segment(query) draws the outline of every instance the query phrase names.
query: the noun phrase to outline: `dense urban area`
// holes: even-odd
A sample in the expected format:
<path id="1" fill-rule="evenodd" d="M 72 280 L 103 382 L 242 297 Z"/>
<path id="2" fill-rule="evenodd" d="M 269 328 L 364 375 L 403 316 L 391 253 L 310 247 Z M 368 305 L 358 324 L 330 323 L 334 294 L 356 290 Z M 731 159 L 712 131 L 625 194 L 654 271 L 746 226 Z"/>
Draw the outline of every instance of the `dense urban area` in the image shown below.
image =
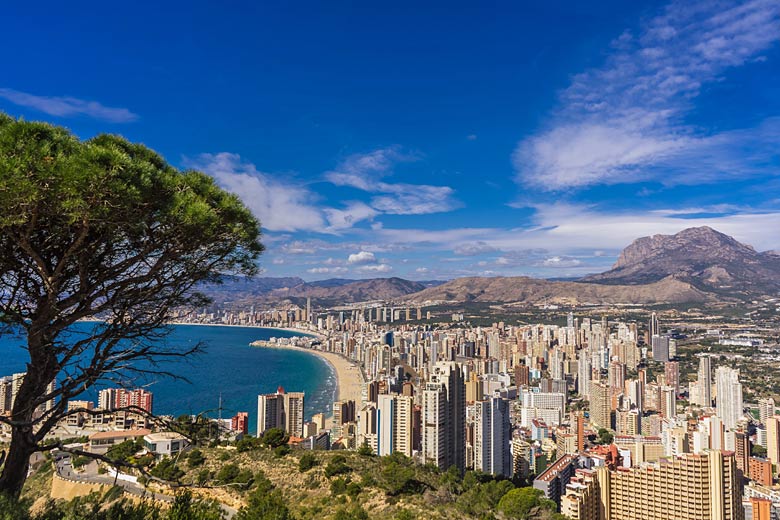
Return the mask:
<path id="1" fill-rule="evenodd" d="M 352 517 L 422 518 L 485 517 L 598 519 L 603 518 L 753 519 L 773 518 L 780 509 L 780 488 L 777 484 L 780 426 L 774 399 L 780 395 L 777 315 L 780 301 L 769 299 L 717 311 L 691 307 L 540 304 L 511 309 L 493 305 L 487 310 L 449 302 L 428 302 L 413 306 L 380 301 L 316 309 L 308 302 L 244 309 L 220 305 L 176 317 L 178 322 L 294 329 L 307 335 L 254 342 L 256 348 L 304 348 L 315 354 L 334 354 L 348 364 L 359 385 L 351 393 L 342 391 L 330 414 L 318 413 L 306 422 L 305 395 L 292 387 L 258 397 L 258 407 L 221 420 L 205 417 L 155 417 L 151 392 L 144 390 L 105 389 L 97 402 L 73 401 L 67 405 L 75 412 L 52 434 L 87 452 L 106 456 L 102 461 L 55 451 L 57 493 L 65 482 L 95 486 L 119 483 L 128 492 L 174 500 L 175 482 L 189 484 L 197 495 L 220 502 L 229 517 L 252 501 L 252 489 L 264 482 L 266 497 L 285 497 L 290 514 L 314 519 L 327 509 Z M 2 379 L 0 402 L 9 411 L 21 373 Z M 512 489 L 534 505 L 523 514 L 514 512 Z M 248 435 L 250 421 L 257 425 L 257 438 Z"/>

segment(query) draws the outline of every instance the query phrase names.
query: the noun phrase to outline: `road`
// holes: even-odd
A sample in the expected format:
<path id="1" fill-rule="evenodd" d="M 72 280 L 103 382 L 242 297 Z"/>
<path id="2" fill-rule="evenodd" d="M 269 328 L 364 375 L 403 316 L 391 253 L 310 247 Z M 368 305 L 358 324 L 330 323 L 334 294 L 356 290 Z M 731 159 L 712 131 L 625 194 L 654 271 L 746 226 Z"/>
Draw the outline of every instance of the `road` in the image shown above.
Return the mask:
<path id="1" fill-rule="evenodd" d="M 53 453 L 55 468 L 58 475 L 64 478 L 81 482 L 107 485 L 110 487 L 116 485 L 122 487 L 125 492 L 143 498 L 150 498 L 160 502 L 172 503 L 175 498 L 171 496 L 152 492 L 143 486 L 129 481 L 118 479 L 106 474 L 99 474 L 97 471 L 97 463 L 93 461 L 86 465 L 83 472 L 76 472 L 73 468 L 70 455 L 63 452 Z M 219 504 L 225 514 L 227 519 L 231 519 L 238 511 L 223 504 Z"/>

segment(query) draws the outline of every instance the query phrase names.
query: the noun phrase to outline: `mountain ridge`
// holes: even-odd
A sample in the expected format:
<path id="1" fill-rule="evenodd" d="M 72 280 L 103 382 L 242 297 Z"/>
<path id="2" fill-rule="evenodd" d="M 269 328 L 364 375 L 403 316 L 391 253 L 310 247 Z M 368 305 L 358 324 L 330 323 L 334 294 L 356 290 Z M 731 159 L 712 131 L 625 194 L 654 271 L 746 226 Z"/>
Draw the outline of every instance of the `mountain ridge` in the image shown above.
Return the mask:
<path id="1" fill-rule="evenodd" d="M 608 271 L 583 277 L 580 282 L 625 285 L 638 285 L 652 283 L 670 276 L 688 283 L 701 290 L 716 293 L 729 293 L 742 296 L 777 293 L 780 289 L 780 258 L 775 252 L 758 252 L 752 246 L 739 242 L 732 237 L 706 226 L 685 229 L 674 235 L 655 235 L 636 239 L 622 251 L 613 267 Z"/>
<path id="2" fill-rule="evenodd" d="M 309 297 L 319 305 L 335 305 L 379 300 L 418 303 L 426 301 L 487 302 L 633 303 L 640 304 L 703 302 L 752 298 L 757 296 L 780 293 L 780 253 L 774 251 L 758 252 L 753 247 L 706 226 L 685 229 L 674 235 L 655 235 L 638 238 L 623 250 L 610 270 L 576 279 L 547 280 L 521 276 L 489 277 L 466 277 L 445 281 L 414 281 L 396 277 L 351 280 L 338 278 L 307 282 L 298 277 L 257 278 L 252 280 L 230 280 L 223 285 L 210 286 L 208 292 L 217 299 L 242 303 L 253 301 L 271 302 L 288 300 L 299 303 Z"/>

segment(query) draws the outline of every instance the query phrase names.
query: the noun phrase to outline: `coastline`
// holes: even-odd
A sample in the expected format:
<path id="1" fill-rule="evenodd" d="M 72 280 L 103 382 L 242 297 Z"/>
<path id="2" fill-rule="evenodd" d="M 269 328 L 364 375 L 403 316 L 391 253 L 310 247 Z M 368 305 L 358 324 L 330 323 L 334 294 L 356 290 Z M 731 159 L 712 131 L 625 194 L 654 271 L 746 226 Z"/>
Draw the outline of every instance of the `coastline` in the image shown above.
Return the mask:
<path id="1" fill-rule="evenodd" d="M 189 322 L 177 321 L 167 322 L 167 325 L 186 326 L 220 327 L 246 328 L 255 329 L 265 329 L 285 331 L 298 334 L 298 335 L 306 337 L 322 337 L 314 333 L 295 328 L 289 328 L 260 325 L 236 324 L 212 323 Z"/>
<path id="2" fill-rule="evenodd" d="M 358 407 L 362 402 L 363 379 L 360 371 L 357 365 L 343 357 L 339 354 L 308 348 L 286 345 L 280 345 L 278 346 L 272 346 L 252 347 L 255 348 L 271 348 L 285 350 L 294 350 L 314 355 L 319 357 L 325 361 L 330 367 L 336 379 L 336 400 L 354 400 Z"/>

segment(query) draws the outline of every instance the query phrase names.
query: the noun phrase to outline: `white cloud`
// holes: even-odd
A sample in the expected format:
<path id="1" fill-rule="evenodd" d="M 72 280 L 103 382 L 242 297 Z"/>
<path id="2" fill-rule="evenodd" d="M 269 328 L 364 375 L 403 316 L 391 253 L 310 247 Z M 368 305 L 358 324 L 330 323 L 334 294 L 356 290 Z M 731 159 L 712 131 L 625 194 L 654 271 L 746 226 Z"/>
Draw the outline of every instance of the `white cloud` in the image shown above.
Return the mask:
<path id="1" fill-rule="evenodd" d="M 63 117 L 70 117 L 82 115 L 113 123 L 126 123 L 138 120 L 139 116 L 125 108 L 107 107 L 98 102 L 66 96 L 39 96 L 7 88 L 0 88 L 0 97 L 5 99 L 16 105 L 34 109 L 52 116 Z"/>
<path id="2" fill-rule="evenodd" d="M 363 264 L 376 263 L 375 255 L 372 252 L 364 251 L 357 252 L 359 253 L 350 254 L 346 263 L 355 265 L 358 264 Z"/>
<path id="3" fill-rule="evenodd" d="M 318 267 L 314 268 L 307 269 L 307 272 L 311 274 L 342 274 L 348 272 L 348 269 L 343 267 Z"/>
<path id="4" fill-rule="evenodd" d="M 492 253 L 498 250 L 494 247 L 489 245 L 483 241 L 478 241 L 476 242 L 457 245 L 452 251 L 456 254 L 466 256 L 474 256 L 488 253 Z"/>
<path id="5" fill-rule="evenodd" d="M 379 213 L 369 206 L 361 202 L 351 202 L 343 209 L 327 208 L 323 210 L 327 218 L 329 230 L 338 231 L 351 228 L 360 221 L 372 218 Z"/>
<path id="6" fill-rule="evenodd" d="M 406 236 L 406 241 L 418 251 L 444 251 L 467 247 L 477 242 L 500 253 L 495 259 L 476 262 L 473 267 L 484 268 L 488 267 L 514 273 L 525 266 L 541 272 L 547 269 L 570 270 L 564 274 L 595 272 L 609 268 L 621 250 L 637 238 L 657 234 L 674 234 L 689 227 L 710 226 L 760 250 L 780 250 L 780 233 L 766 233 L 766 229 L 780 229 L 780 211 L 759 212 L 746 209 L 719 214 L 715 208 L 700 207 L 683 210 L 631 211 L 615 213 L 607 213 L 585 205 L 553 204 L 535 206 L 531 226 L 526 228 L 459 228 L 438 230 L 382 229 L 376 240 L 396 241 Z M 463 261 L 462 257 L 453 260 Z M 442 264 L 448 260 L 440 259 Z"/>
<path id="7" fill-rule="evenodd" d="M 327 226 L 320 211 L 314 204 L 314 196 L 306 188 L 278 181 L 268 174 L 258 171 L 253 164 L 242 162 L 239 155 L 224 152 L 216 154 L 202 154 L 193 160 L 185 160 L 188 166 L 202 170 L 214 177 L 221 186 L 242 198 L 247 207 L 259 218 L 263 227 L 273 231 L 292 231 L 309 230 L 322 231 Z"/>
<path id="8" fill-rule="evenodd" d="M 672 2 L 662 13 L 648 22 L 637 37 L 626 31 L 613 42 L 613 51 L 603 66 L 577 75 L 561 96 L 561 106 L 553 115 L 547 129 L 520 142 L 513 156 L 518 182 L 549 190 L 652 179 L 676 183 L 704 182 L 723 177 L 750 175 L 762 167 L 780 142 L 777 122 L 768 122 L 756 128 L 707 134 L 682 122 L 704 84 L 719 80 L 728 69 L 745 64 L 780 40 L 780 5 L 774 0 L 751 0 L 735 6 L 701 0 Z"/>
<path id="9" fill-rule="evenodd" d="M 382 264 L 369 265 L 365 265 L 359 268 L 358 267 L 359 271 L 366 273 L 387 273 L 392 271 L 394 269 L 390 265 L 382 263 Z"/>
<path id="10" fill-rule="evenodd" d="M 274 258 L 271 262 L 275 265 L 281 265 L 285 264 L 285 260 L 282 258 Z"/>
<path id="11" fill-rule="evenodd" d="M 565 268 L 574 267 L 581 265 L 581 261 L 575 258 L 567 257 L 563 256 L 554 256 L 544 260 L 541 265 L 545 267 L 561 268 Z"/>
<path id="12" fill-rule="evenodd" d="M 310 244 L 305 242 L 299 241 L 294 241 L 282 245 L 280 249 L 283 252 L 287 254 L 292 254 L 296 255 L 301 254 L 307 255 L 316 253 L 317 249 Z"/>
<path id="13" fill-rule="evenodd" d="M 417 155 L 402 152 L 399 147 L 389 147 L 362 154 L 351 155 L 341 162 L 336 169 L 325 173 L 326 180 L 338 186 L 346 186 L 376 194 L 370 201 L 370 206 L 378 212 L 403 215 L 436 213 L 449 211 L 459 206 L 458 202 L 454 200 L 454 190 L 446 186 L 439 186 L 384 182 L 380 180 L 391 173 L 394 166 L 401 162 L 411 162 L 419 159 Z"/>
<path id="14" fill-rule="evenodd" d="M 430 272 L 429 271 L 429 269 L 425 267 L 420 267 L 414 270 L 416 271 L 414 272 L 422 274 Z"/>

